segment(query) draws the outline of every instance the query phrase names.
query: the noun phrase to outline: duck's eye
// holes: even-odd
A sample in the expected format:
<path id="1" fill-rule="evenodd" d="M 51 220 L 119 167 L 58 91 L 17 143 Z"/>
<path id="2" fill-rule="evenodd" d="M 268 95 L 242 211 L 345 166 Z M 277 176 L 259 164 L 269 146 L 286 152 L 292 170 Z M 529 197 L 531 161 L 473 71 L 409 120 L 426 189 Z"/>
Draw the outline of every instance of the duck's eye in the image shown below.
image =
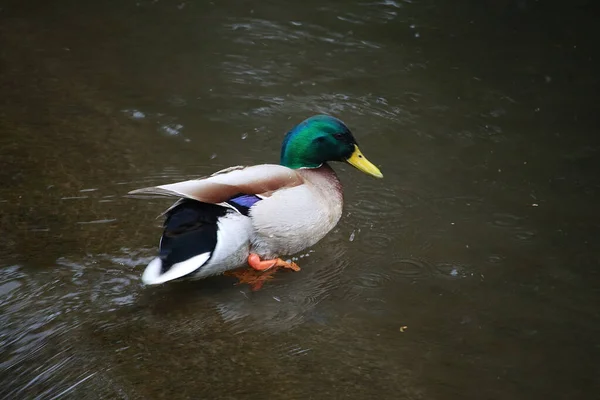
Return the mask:
<path id="1" fill-rule="evenodd" d="M 343 134 L 339 133 L 335 133 L 334 136 L 337 139 L 341 139 L 345 136 Z"/>

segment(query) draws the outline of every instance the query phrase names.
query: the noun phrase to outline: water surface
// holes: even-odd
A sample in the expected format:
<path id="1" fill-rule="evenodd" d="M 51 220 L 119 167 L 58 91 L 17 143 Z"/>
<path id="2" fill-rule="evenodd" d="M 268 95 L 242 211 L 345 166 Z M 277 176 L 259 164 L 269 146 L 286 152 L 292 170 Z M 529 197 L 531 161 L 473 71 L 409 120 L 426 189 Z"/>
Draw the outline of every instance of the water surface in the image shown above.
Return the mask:
<path id="1" fill-rule="evenodd" d="M 598 392 L 600 335 L 598 254 L 599 220 L 598 61 L 593 52 L 598 18 L 586 1 L 550 4 L 531 1 L 400 1 L 208 2 L 148 0 L 54 3 L 31 0 L 0 2 L 0 232 L 0 398 L 94 398 L 325 399 L 590 399 Z M 277 161 L 282 135 L 296 123 L 315 113 L 330 113 L 343 119 L 352 129 L 367 157 L 381 167 L 385 180 L 374 180 L 344 165 L 334 165 L 345 186 L 345 214 L 336 229 L 315 246 L 298 255 L 301 273 L 281 273 L 256 293 L 226 277 L 149 288 L 140 284 L 141 271 L 157 250 L 161 220 L 154 218 L 171 203 L 163 199 L 139 200 L 126 195 L 131 189 L 206 175 L 227 166 Z"/>

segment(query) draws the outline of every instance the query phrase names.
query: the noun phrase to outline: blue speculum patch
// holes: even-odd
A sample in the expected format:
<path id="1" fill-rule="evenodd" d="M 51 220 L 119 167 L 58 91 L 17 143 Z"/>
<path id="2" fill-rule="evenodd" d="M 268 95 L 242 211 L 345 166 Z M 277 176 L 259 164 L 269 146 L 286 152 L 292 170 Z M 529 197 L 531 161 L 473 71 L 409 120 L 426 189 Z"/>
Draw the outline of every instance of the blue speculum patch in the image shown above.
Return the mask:
<path id="1" fill-rule="evenodd" d="M 257 202 L 261 200 L 258 196 L 254 195 L 241 195 L 230 199 L 230 201 L 235 203 L 238 205 L 250 208 L 252 206 Z"/>
<path id="2" fill-rule="evenodd" d="M 233 206 L 240 212 L 245 215 L 248 215 L 249 209 L 256 203 L 262 199 L 255 195 L 240 194 L 230 199 L 227 203 Z"/>

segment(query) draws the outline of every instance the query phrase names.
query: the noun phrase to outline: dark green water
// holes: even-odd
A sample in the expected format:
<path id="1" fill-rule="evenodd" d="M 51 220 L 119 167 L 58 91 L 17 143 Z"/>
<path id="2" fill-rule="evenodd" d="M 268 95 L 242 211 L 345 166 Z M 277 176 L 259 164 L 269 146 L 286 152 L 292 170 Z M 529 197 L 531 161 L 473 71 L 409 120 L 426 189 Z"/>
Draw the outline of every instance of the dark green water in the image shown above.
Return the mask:
<path id="1" fill-rule="evenodd" d="M 600 257 L 599 66 L 596 45 L 598 12 L 586 2 L 484 1 L 213 1 L 120 0 L 95 2 L 0 0 L 0 399 L 158 399 L 593 399 L 600 391 Z M 154 219 L 171 201 L 132 199 L 125 194 L 135 188 L 202 176 L 231 165 L 276 162 L 283 133 L 309 115 L 325 112 L 339 116 L 350 126 L 368 158 L 381 167 L 385 180 L 374 180 L 344 165 L 335 165 L 345 186 L 346 210 L 338 227 L 300 259 L 301 273 L 283 273 L 255 293 L 225 277 L 148 289 L 140 283 L 140 274 L 157 249 L 161 220 Z"/>

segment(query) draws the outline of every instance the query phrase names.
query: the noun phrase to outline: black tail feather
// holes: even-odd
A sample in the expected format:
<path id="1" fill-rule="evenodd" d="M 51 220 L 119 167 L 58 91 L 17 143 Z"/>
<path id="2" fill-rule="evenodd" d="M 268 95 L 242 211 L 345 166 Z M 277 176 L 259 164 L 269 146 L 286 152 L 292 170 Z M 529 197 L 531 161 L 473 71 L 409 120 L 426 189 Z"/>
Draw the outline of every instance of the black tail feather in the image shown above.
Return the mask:
<path id="1" fill-rule="evenodd" d="M 159 252 L 159 256 L 162 262 L 162 273 L 168 271 L 172 265 L 186 260 L 197 255 L 209 252 L 213 252 L 217 242 L 218 218 L 224 216 L 229 210 L 224 207 L 188 199 L 183 199 L 180 203 L 167 212 Z"/>

